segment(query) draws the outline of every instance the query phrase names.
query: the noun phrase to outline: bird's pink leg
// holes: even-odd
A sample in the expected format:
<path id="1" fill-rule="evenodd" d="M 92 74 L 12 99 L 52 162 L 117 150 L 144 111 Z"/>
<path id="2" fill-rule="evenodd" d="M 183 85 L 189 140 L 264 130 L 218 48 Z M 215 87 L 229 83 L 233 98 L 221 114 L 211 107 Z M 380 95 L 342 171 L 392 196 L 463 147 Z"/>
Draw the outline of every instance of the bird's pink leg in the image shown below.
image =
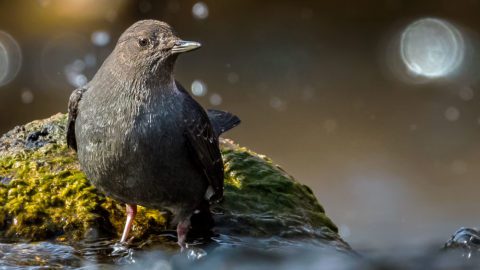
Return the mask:
<path id="1" fill-rule="evenodd" d="M 188 232 L 190 228 L 190 218 L 188 218 L 184 220 L 179 222 L 177 226 L 177 232 L 178 244 L 181 248 L 181 251 L 184 251 L 186 247 L 186 237 Z"/>
<path id="2" fill-rule="evenodd" d="M 121 238 L 121 242 L 123 243 L 126 242 L 127 238 L 132 226 L 135 216 L 137 212 L 137 205 L 133 204 L 126 204 L 126 211 L 127 215 L 126 222 L 123 233 Z"/>

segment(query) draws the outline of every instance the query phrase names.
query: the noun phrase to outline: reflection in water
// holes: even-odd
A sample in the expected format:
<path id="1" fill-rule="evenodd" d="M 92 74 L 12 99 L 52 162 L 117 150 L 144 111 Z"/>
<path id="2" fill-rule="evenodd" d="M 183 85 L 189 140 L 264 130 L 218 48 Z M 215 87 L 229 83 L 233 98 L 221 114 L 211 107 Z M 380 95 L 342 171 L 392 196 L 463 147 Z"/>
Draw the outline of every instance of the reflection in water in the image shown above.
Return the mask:
<path id="1" fill-rule="evenodd" d="M 38 243 L 20 243 L 14 244 L 4 243 L 0 243 L 0 265 L 3 267 L 19 267 L 38 266 L 59 267 L 57 268 L 66 267 L 77 267 L 81 266 L 80 260 L 75 254 L 75 250 L 73 247 L 47 242 L 40 242 Z"/>
<path id="2" fill-rule="evenodd" d="M 457 232 L 445 245 L 446 251 L 440 251 L 438 247 L 418 248 L 414 250 L 405 250 L 387 251 L 371 253 L 367 252 L 363 255 L 343 253 L 327 248 L 320 248 L 299 242 L 289 244 L 279 240 L 278 244 L 288 244 L 280 249 L 273 249 L 269 244 L 273 240 L 249 239 L 240 239 L 234 240 L 235 244 L 230 245 L 218 242 L 218 247 L 199 244 L 188 248 L 185 253 L 180 253 L 176 250 L 170 251 L 164 243 L 174 239 L 158 238 L 139 249 L 142 244 L 130 247 L 123 246 L 113 241 L 105 239 L 98 239 L 94 241 L 81 241 L 72 246 L 58 243 L 48 242 L 8 244 L 0 244 L 0 265 L 11 268 L 20 267 L 26 267 L 42 269 L 48 268 L 85 269 L 118 269 L 121 265 L 126 269 L 259 269 L 337 269 L 341 270 L 412 269 L 477 269 L 480 258 L 478 231 L 464 228 Z"/>

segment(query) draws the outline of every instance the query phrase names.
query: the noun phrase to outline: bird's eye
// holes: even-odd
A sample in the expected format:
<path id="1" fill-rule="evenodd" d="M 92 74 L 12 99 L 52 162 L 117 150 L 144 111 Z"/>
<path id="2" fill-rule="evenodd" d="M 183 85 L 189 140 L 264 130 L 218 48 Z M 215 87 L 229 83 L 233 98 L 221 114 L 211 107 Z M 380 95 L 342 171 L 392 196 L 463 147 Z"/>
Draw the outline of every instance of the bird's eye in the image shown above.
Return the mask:
<path id="1" fill-rule="evenodd" d="M 140 38 L 138 41 L 139 45 L 142 47 L 147 47 L 145 46 L 149 45 L 149 39 L 145 38 Z"/>

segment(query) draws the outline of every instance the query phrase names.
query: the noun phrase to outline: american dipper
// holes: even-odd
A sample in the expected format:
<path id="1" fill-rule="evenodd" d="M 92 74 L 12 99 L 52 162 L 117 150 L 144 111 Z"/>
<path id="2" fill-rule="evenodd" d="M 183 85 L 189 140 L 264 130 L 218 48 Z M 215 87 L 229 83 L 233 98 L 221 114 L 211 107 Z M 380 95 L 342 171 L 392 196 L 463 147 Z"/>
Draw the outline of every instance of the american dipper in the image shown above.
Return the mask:
<path id="1" fill-rule="evenodd" d="M 126 241 L 136 214 L 136 206 L 141 205 L 146 207 L 167 209 L 174 214 L 177 224 L 178 243 L 183 250 L 186 246 L 186 236 L 191 225 L 190 218 L 195 213 L 210 202 L 220 201 L 223 195 L 223 181 L 224 173 L 218 138 L 220 134 L 239 124 L 239 118 L 232 114 L 216 110 L 205 111 L 174 78 L 173 71 L 178 54 L 200 48 L 200 43 L 180 40 L 167 23 L 154 20 L 144 20 L 135 23 L 121 35 L 113 51 L 104 62 L 92 80 L 83 87 L 74 91 L 70 97 L 68 108 L 67 142 L 70 147 L 76 150 L 82 169 L 92 184 L 107 195 L 126 204 L 127 218 L 121 241 Z"/>

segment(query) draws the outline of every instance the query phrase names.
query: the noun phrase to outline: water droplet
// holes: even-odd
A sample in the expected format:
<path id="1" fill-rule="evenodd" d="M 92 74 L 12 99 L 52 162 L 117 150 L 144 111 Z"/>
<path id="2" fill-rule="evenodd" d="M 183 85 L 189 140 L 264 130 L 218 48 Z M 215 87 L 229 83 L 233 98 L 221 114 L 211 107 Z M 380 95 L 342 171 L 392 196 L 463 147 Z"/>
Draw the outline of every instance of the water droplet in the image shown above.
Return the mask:
<path id="1" fill-rule="evenodd" d="M 205 19 L 208 17 L 209 13 L 209 12 L 208 8 L 206 4 L 202 2 L 198 2 L 194 4 L 192 8 L 192 13 L 195 19 Z"/>
<path id="2" fill-rule="evenodd" d="M 206 256 L 207 254 L 208 253 L 204 250 L 200 248 L 193 247 L 189 247 L 188 249 L 187 258 L 190 260 L 195 261 L 200 259 Z"/>
<path id="3" fill-rule="evenodd" d="M 460 112 L 457 108 L 452 106 L 453 107 L 448 107 L 445 112 L 445 117 L 448 121 L 452 121 L 453 122 L 458 120 L 460 116 Z"/>
<path id="4" fill-rule="evenodd" d="M 205 96 L 207 92 L 207 87 L 205 83 L 203 81 L 199 80 L 194 80 L 191 85 L 191 91 L 193 95 L 198 96 Z"/>
<path id="5" fill-rule="evenodd" d="M 217 106 L 221 104 L 223 100 L 221 96 L 218 94 L 215 93 L 211 95 L 209 100 L 211 105 Z"/>
<path id="6" fill-rule="evenodd" d="M 101 46 L 99 47 L 105 46 L 110 42 L 111 38 L 109 33 L 105 31 L 100 30 L 92 33 L 91 38 L 92 43 L 97 46 Z"/>

